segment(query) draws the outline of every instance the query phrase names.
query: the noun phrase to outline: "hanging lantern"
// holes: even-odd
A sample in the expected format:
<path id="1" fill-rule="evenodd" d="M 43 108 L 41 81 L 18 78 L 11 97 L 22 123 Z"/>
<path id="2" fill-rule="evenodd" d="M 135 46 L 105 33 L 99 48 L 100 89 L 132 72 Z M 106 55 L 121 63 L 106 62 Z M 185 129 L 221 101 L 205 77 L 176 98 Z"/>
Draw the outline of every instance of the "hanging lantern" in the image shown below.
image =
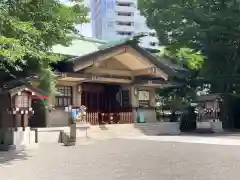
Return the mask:
<path id="1" fill-rule="evenodd" d="M 134 95 L 137 96 L 138 94 L 138 89 L 136 88 L 134 88 Z"/>
<path id="2" fill-rule="evenodd" d="M 81 85 L 78 85 L 78 92 L 81 93 L 82 92 L 82 88 Z"/>

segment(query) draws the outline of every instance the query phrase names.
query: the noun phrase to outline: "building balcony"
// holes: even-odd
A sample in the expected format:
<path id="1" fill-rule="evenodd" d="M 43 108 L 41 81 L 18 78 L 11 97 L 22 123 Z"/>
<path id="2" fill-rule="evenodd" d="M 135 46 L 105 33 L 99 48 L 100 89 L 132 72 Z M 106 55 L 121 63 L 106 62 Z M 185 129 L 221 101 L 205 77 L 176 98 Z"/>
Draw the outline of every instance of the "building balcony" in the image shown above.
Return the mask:
<path id="1" fill-rule="evenodd" d="M 132 37 L 133 36 L 126 35 L 122 35 L 116 34 L 116 39 L 118 40 Z"/>
<path id="2" fill-rule="evenodd" d="M 121 25 L 117 25 L 116 23 L 115 28 L 116 31 L 130 32 L 134 32 L 134 26 Z"/>
<path id="3" fill-rule="evenodd" d="M 132 6 L 116 6 L 115 9 L 115 11 L 120 12 L 130 12 L 134 13 L 136 10 L 136 8 Z"/>
<path id="4" fill-rule="evenodd" d="M 134 16 L 116 16 L 115 21 L 118 22 L 116 21 L 125 22 L 134 22 Z"/>

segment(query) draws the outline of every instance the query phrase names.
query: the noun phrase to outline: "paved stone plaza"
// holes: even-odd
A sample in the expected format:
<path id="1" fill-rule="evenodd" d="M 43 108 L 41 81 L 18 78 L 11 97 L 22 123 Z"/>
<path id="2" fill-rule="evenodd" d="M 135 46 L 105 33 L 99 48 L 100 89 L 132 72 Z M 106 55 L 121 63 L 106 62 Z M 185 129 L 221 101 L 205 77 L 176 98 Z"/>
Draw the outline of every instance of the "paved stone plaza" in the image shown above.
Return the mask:
<path id="1" fill-rule="evenodd" d="M 18 180 L 22 179 L 27 180 L 116 180 L 218 180 L 239 179 L 240 157 L 240 147 L 236 142 L 236 145 L 215 145 L 206 142 L 211 138 L 205 138 L 205 144 L 189 142 L 190 143 L 180 142 L 179 137 L 152 137 L 152 139 L 141 137 L 137 139 L 119 139 L 91 140 L 87 142 L 80 141 L 75 147 L 64 147 L 58 144 L 49 144 L 41 145 L 37 148 L 16 154 L 12 152 L 0 153 L 0 178 L 6 180 Z M 189 137 L 183 137 L 186 141 Z M 194 136 L 189 138 L 193 140 Z M 215 140 L 211 139 L 209 142 Z"/>

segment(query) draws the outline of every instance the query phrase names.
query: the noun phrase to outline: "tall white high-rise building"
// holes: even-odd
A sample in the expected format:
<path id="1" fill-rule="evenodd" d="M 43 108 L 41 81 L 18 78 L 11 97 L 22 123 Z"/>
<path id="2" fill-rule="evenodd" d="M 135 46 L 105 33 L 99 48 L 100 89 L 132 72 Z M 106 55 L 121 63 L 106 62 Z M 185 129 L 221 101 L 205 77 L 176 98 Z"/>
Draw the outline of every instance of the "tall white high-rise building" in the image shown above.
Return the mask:
<path id="1" fill-rule="evenodd" d="M 91 15 L 92 33 L 93 37 L 104 40 L 108 41 L 112 41 L 133 36 L 140 33 L 145 33 L 148 35 L 141 39 L 140 45 L 145 48 L 152 49 L 159 49 L 159 43 L 155 30 L 151 30 L 146 24 L 146 19 L 142 16 L 141 16 L 139 11 L 137 7 L 137 0 L 91 0 L 90 9 L 91 7 Z"/>

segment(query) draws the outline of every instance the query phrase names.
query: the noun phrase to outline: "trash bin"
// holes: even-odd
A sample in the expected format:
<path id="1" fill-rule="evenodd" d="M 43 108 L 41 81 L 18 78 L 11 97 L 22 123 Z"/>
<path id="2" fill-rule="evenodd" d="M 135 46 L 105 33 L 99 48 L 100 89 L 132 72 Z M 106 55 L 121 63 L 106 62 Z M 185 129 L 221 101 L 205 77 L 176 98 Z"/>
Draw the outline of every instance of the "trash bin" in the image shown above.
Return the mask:
<path id="1" fill-rule="evenodd" d="M 141 123 L 145 123 L 145 116 L 144 112 L 139 112 L 138 121 L 136 122 Z"/>

